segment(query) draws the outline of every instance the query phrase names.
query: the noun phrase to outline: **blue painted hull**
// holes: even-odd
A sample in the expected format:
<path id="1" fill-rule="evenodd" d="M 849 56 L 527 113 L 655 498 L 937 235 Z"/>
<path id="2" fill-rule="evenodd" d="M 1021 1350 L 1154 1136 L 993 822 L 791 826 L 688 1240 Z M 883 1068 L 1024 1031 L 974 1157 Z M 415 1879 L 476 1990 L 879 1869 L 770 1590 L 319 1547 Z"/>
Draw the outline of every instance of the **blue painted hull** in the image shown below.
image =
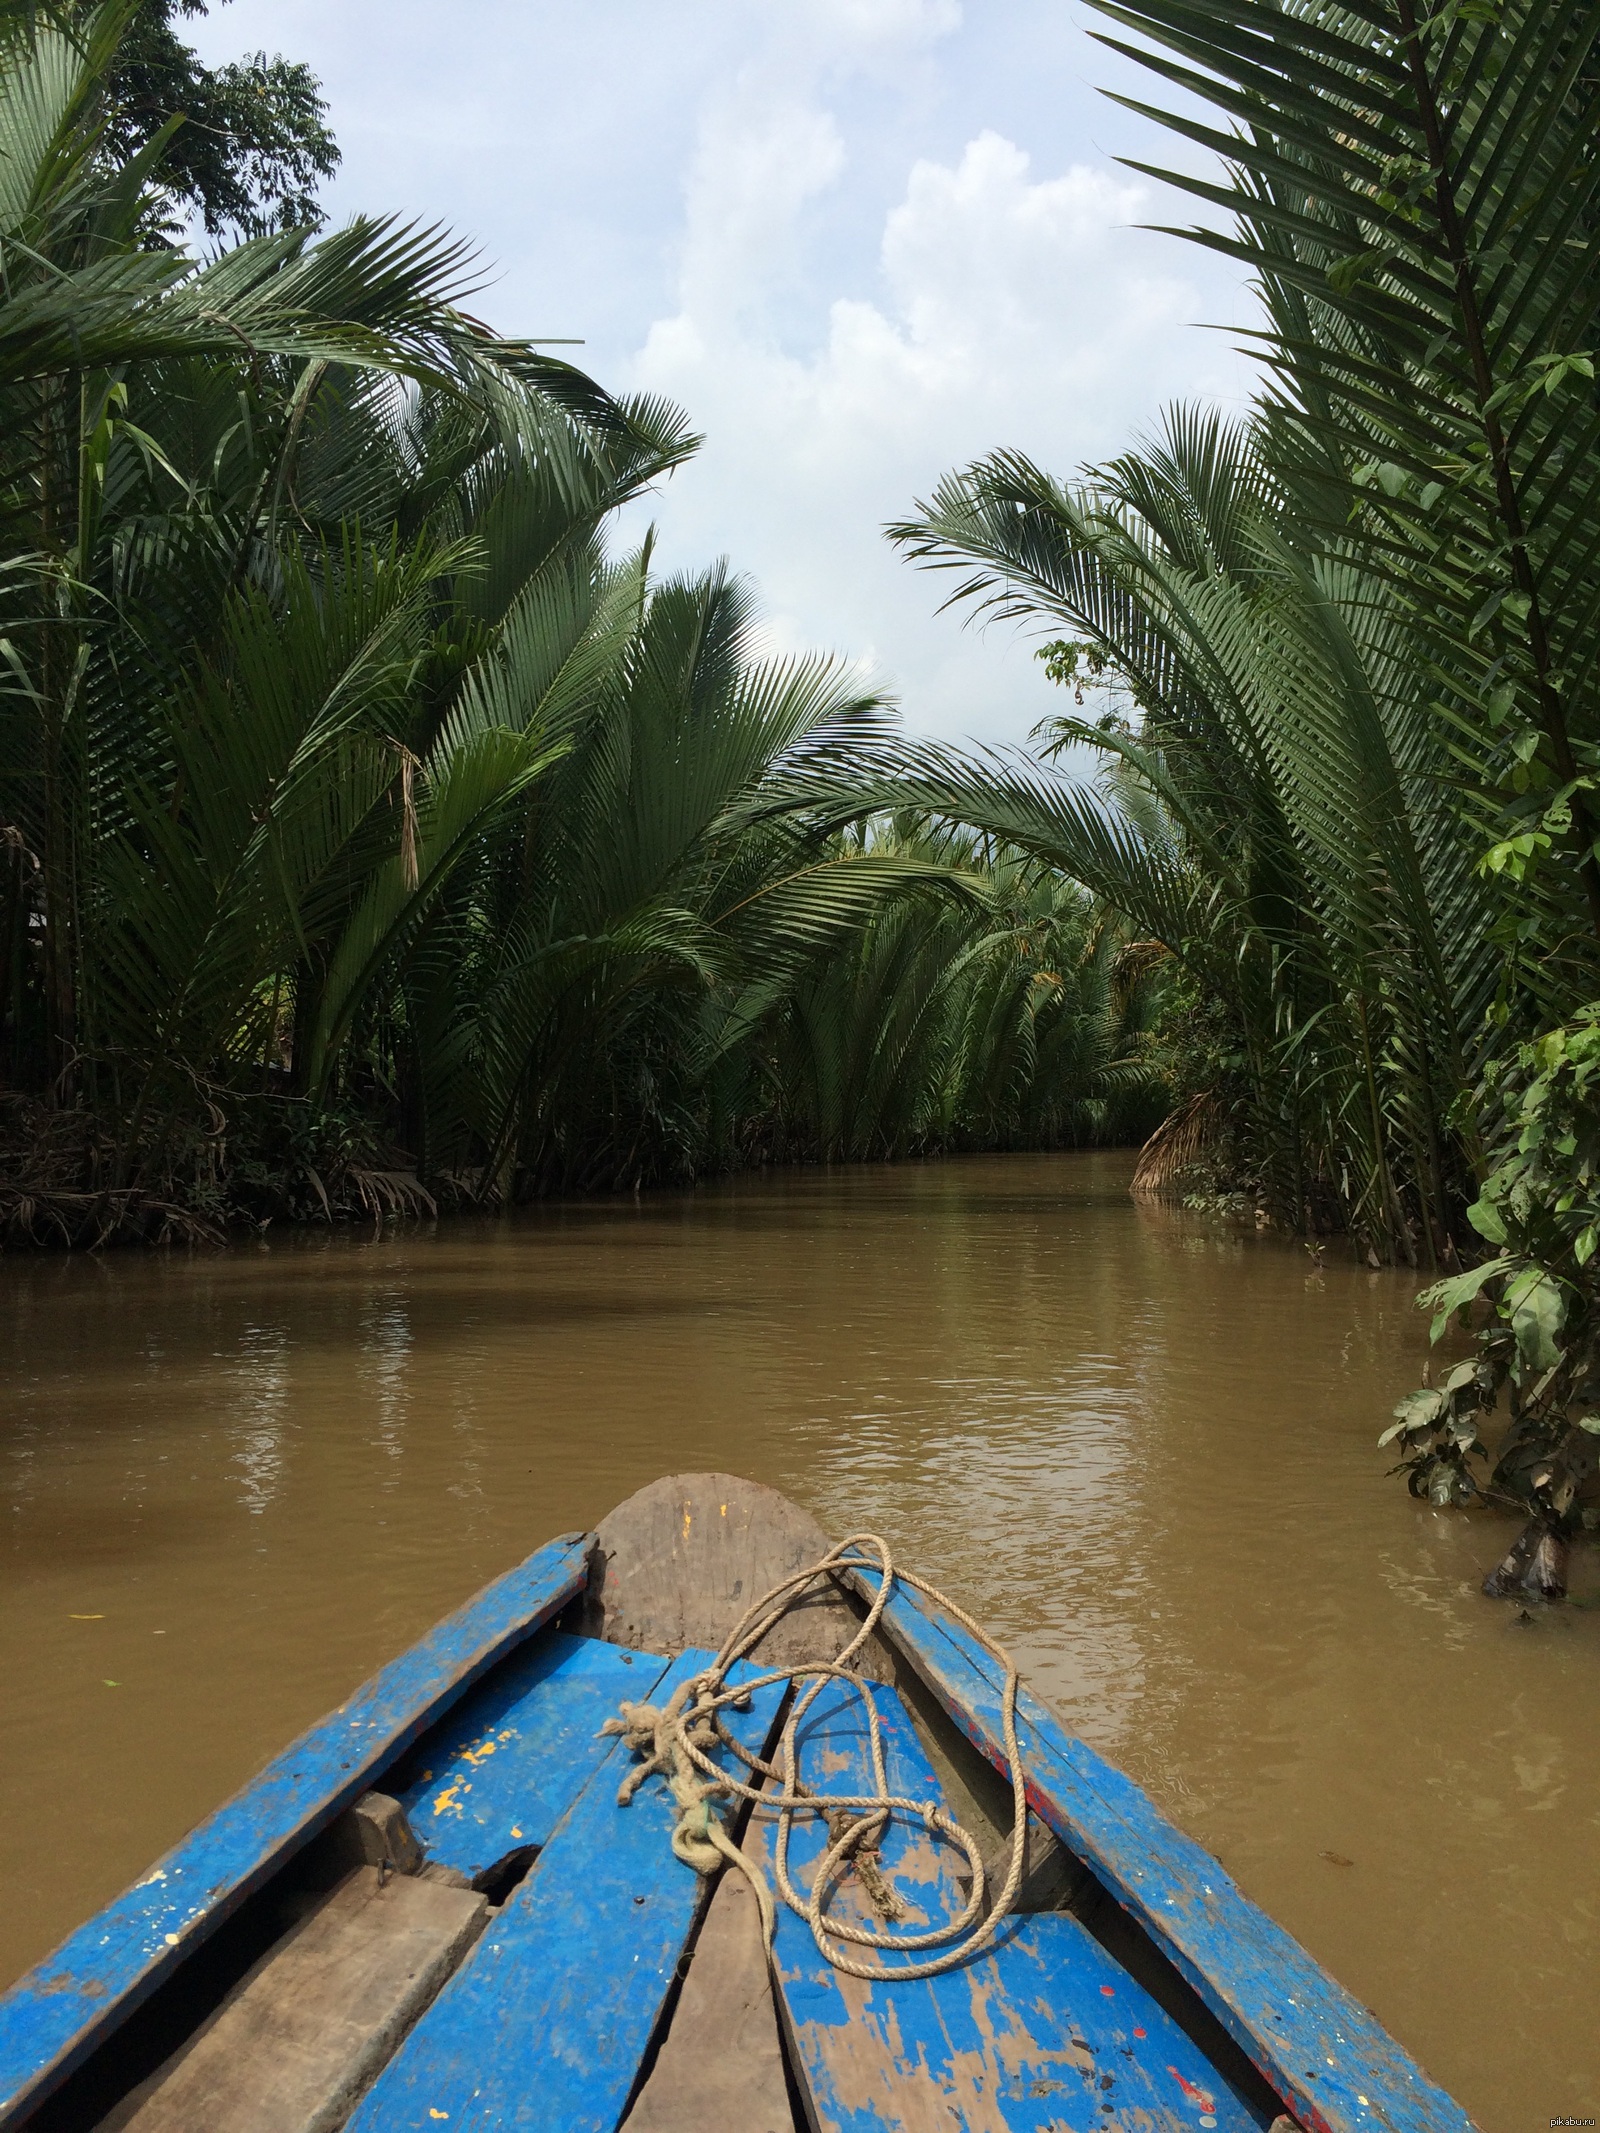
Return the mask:
<path id="1" fill-rule="evenodd" d="M 321 1722 L 0 2000 L 0 2128 L 25 2128 L 50 2096 L 55 2123 L 72 2124 L 71 2102 L 140 2078 L 134 2041 L 231 1917 L 247 1914 L 358 1796 L 378 1786 L 399 1798 L 431 1859 L 485 1888 L 508 1859 L 521 1876 L 491 1911 L 488 1929 L 353 2110 L 349 2133 L 515 2126 L 613 2133 L 628 2110 L 703 1909 L 703 1885 L 669 1851 L 674 1809 L 657 1784 L 619 1810 L 616 1743 L 598 1730 L 621 1700 L 661 1699 L 707 1655 L 653 1656 L 562 1634 L 552 1620 L 584 1590 L 588 1536 L 566 1536 L 495 1583 Z M 781 1910 L 772 1968 L 793 2074 L 817 2123 L 840 2133 L 896 2123 L 1015 2129 L 1164 2128 L 1249 2133 L 1281 2110 L 1309 2133 L 1471 2133 L 1468 2119 L 1360 2006 L 1128 1781 L 1025 1694 L 1019 1707 L 1030 1806 L 1124 1919 L 1121 1945 L 1142 1950 L 1139 1964 L 1118 1958 L 1118 1939 L 1060 1911 L 1014 1920 L 970 1969 L 914 1984 L 845 1981 L 820 1958 L 805 1922 Z M 1000 1690 L 991 1658 L 952 1620 L 898 1586 L 881 1629 L 965 1738 L 1002 1770 Z M 940 1783 L 894 1690 L 874 1689 L 900 1790 L 933 1798 Z M 914 1829 L 892 1835 L 885 1870 L 919 1889 L 931 1919 L 958 1902 Z M 851 1770 L 863 1752 L 857 1719 L 822 1697 L 811 1725 L 831 1770 Z M 773 1734 L 779 1691 L 767 1689 L 737 1721 L 740 1739 L 757 1754 Z M 825 1836 L 800 1823 L 794 1853 L 802 1873 Z"/>

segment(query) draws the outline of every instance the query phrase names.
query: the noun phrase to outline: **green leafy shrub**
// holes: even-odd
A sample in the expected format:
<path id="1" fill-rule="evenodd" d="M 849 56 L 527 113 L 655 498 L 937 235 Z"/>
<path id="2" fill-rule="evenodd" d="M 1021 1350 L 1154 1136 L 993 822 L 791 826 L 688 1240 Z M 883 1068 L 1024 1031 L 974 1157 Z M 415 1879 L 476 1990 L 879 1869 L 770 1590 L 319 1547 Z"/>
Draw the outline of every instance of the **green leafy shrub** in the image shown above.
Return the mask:
<path id="1" fill-rule="evenodd" d="M 1495 1255 L 1425 1290 L 1420 1302 L 1433 1310 L 1432 1339 L 1439 1341 L 1454 1321 L 1469 1323 L 1480 1300 L 1490 1307 L 1475 1334 L 1476 1355 L 1454 1365 L 1441 1384 L 1408 1393 L 1381 1442 L 1398 1443 L 1412 1493 L 1441 1504 L 1487 1498 L 1526 1507 L 1536 1521 L 1563 1541 L 1578 1523 L 1600 1525 L 1600 1512 L 1592 1507 L 1600 1439 L 1600 1008 L 1597 1002 L 1572 1022 L 1520 1047 L 1509 1067 L 1488 1076 L 1488 1101 L 1498 1103 L 1502 1116 L 1491 1138 L 1493 1165 L 1468 1218 Z M 1510 1423 L 1486 1481 L 1478 1478 L 1472 1462 L 1489 1458 L 1479 1426 L 1506 1395 Z"/>

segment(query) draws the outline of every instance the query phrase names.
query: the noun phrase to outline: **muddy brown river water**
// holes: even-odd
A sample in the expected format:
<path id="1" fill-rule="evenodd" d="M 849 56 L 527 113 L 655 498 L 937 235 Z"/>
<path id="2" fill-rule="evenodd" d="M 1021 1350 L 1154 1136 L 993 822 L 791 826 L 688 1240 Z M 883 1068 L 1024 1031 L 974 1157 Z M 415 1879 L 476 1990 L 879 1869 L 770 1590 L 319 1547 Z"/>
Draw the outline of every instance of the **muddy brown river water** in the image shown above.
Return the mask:
<path id="1" fill-rule="evenodd" d="M 1575 1603 L 1528 1619 L 1476 1592 L 1509 1529 L 1497 1518 L 1419 1508 L 1383 1472 L 1376 1430 L 1426 1348 L 1411 1282 L 1129 1200 L 1122 1155 L 1059 1155 L 779 1174 L 656 1199 L 585 1204 L 380 1236 L 289 1235 L 215 1254 L 0 1261 L 6 1595 L 0 1657 L 0 1982 L 28 1966 L 352 1685 L 540 1540 L 585 1524 L 662 1471 L 724 1466 L 789 1491 L 836 1533 L 871 1526 L 994 1627 L 1071 1724 L 1126 1767 L 1448 2085 L 1489 2133 L 1600 2114 L 1600 1581 L 1592 1555 L 1575 1564 Z"/>

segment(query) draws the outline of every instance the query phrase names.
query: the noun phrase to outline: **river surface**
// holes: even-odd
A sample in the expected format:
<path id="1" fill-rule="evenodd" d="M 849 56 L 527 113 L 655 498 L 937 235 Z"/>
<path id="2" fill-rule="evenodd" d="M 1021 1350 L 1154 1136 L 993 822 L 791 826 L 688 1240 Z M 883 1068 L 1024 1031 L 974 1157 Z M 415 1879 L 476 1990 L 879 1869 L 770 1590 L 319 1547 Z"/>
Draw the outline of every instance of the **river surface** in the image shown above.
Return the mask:
<path id="1" fill-rule="evenodd" d="M 355 1683 L 547 1536 L 585 1525 L 661 1472 L 721 1466 L 770 1482 L 809 1506 L 833 1534 L 871 1527 L 991 1625 L 1070 1724 L 1129 1770 L 1452 2089 L 1488 2133 L 1521 2133 L 1600 2104 L 1600 1581 L 1591 1555 L 1575 1563 L 1575 1604 L 1527 1617 L 1476 1592 L 1511 1529 L 1489 1514 L 1434 1513 L 1384 1477 L 1376 1431 L 1426 1351 L 1411 1281 L 1129 1200 L 1122 1155 L 983 1158 L 743 1179 L 686 1195 L 561 1207 L 380 1235 L 293 1234 L 212 1254 L 116 1254 L 0 1261 L 7 1589 L 0 1654 L 0 1983 L 32 1963 Z"/>

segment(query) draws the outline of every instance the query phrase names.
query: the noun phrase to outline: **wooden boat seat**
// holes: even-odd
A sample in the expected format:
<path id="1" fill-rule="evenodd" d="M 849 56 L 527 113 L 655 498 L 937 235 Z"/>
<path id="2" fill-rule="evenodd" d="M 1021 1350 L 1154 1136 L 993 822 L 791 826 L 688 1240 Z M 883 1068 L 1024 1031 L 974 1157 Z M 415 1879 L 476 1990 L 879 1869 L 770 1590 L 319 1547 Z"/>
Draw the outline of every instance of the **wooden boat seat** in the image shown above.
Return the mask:
<path id="1" fill-rule="evenodd" d="M 351 1874 L 267 1955 L 172 2062 L 102 2123 L 102 2133 L 324 2133 L 343 2124 L 350 2108 L 481 1932 L 488 1913 L 487 1899 L 472 1890 L 366 1867 Z"/>
<path id="2" fill-rule="evenodd" d="M 130 2013 L 135 2027 L 218 1928 L 268 1884 L 482 1678 L 571 1601 L 584 1585 L 587 1536 L 571 1534 L 544 1546 L 441 1623 L 273 1760 L 238 1794 L 214 1812 L 128 1889 L 77 1930 L 0 2000 L 0 2124 L 18 2123 L 54 2089 L 81 2123 L 103 2090 L 97 2049 L 110 2040 L 113 2054 L 103 2083 L 120 2093 L 116 2055 L 124 2050 Z"/>
<path id="3" fill-rule="evenodd" d="M 1129 2127 L 1188 2133 L 1249 2133 L 1265 2122 L 1220 2080 L 1197 2046 L 1074 1917 L 1064 1911 L 1007 1919 L 991 1952 L 934 1978 L 885 1985 L 844 1975 L 820 1955 L 806 1922 L 785 1907 L 780 1912 L 773 1957 L 787 2030 L 820 2133 L 1002 2133 L 1080 2133 Z M 959 1914 L 961 1854 L 898 1817 L 881 1856 L 888 1882 L 912 1907 L 893 1930 L 913 1931 Z M 872 1791 L 865 1718 L 857 1694 L 841 1683 L 825 1689 L 801 1728 L 802 1767 L 835 1792 Z M 883 1725 L 891 1790 L 916 1799 L 940 1798 L 938 1778 L 894 1689 L 871 1684 Z M 816 1818 L 798 1818 L 789 1844 L 792 1876 L 803 1887 L 830 1840 Z M 833 1914 L 882 1927 L 852 1873 L 829 1905 Z M 771 1865 L 773 1824 L 759 1812 L 745 1836 L 746 1850 Z"/>
<path id="4" fill-rule="evenodd" d="M 676 1809 L 659 1778 L 651 1780 L 625 1808 L 615 1794 L 624 1767 L 613 1737 L 600 1744 L 607 1752 L 475 1949 L 374 2084 L 348 2123 L 353 2133 L 487 2133 L 487 2129 L 539 2129 L 539 2133 L 615 2133 L 705 1899 L 707 1886 L 670 1851 Z M 775 1687 L 753 1694 L 749 1711 L 728 1713 L 729 1730 L 749 1748 L 762 1751 L 774 1726 L 781 1692 Z M 711 1653 L 692 1650 L 673 1662 L 653 1687 L 652 1700 L 662 1702 L 709 1663 Z"/>
<path id="5" fill-rule="evenodd" d="M 440 1867 L 463 1882 L 489 1876 L 508 1857 L 526 1868 L 616 1743 L 599 1732 L 623 1699 L 648 1700 L 668 1665 L 667 1660 L 548 1630 L 420 1741 L 403 1762 L 396 1787 L 401 1830 L 420 1841 L 429 1863 L 424 1878 L 411 1877 L 415 1854 L 382 1876 L 375 1865 L 349 1875 L 258 1963 L 181 2053 L 101 2125 L 108 2133 L 317 2133 L 339 2126 L 478 1937 L 490 1912 L 486 1895 L 435 1878 Z M 341 1827 L 324 1842 L 351 1842 Z"/>

